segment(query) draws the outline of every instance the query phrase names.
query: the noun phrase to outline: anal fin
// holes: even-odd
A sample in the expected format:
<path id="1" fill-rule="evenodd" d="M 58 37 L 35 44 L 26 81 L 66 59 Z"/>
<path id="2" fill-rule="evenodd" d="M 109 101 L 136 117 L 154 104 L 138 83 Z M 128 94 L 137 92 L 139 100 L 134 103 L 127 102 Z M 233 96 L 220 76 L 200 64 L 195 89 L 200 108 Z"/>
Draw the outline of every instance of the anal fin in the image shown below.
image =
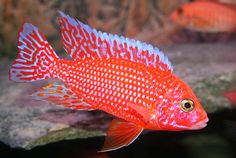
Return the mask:
<path id="1" fill-rule="evenodd" d="M 89 104 L 85 102 L 83 98 L 71 90 L 70 87 L 68 87 L 63 84 L 56 83 L 52 83 L 48 85 L 44 87 L 43 87 L 36 92 L 32 94 L 32 97 L 37 100 L 42 100 L 50 102 L 55 104 L 59 104 L 65 106 L 65 107 L 74 109 L 79 110 L 93 110 L 93 107 Z"/>
<path id="2" fill-rule="evenodd" d="M 127 146 L 133 142 L 139 135 L 142 131 L 143 129 L 144 128 L 131 122 L 128 122 L 124 120 L 118 119 L 114 119 L 110 124 L 108 129 L 106 139 L 105 137 L 105 142 L 100 152 L 103 152 L 115 150 L 125 146 Z"/>

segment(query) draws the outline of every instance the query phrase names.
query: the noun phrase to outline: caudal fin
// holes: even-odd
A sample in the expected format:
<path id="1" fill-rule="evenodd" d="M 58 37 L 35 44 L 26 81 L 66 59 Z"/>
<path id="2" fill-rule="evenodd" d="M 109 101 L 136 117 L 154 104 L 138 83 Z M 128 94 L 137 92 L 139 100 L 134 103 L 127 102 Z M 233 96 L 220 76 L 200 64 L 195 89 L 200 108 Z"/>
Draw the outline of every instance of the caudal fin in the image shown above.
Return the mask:
<path id="1" fill-rule="evenodd" d="M 20 30 L 18 36 L 18 54 L 17 58 L 13 63 L 10 70 L 9 76 L 10 80 L 12 80 L 18 82 L 29 82 L 33 81 L 40 80 L 52 77 L 52 73 L 50 69 L 52 67 L 53 61 L 57 60 L 59 58 L 58 57 L 52 48 L 49 44 L 44 36 L 40 33 L 36 27 L 29 23 L 25 23 Z"/>

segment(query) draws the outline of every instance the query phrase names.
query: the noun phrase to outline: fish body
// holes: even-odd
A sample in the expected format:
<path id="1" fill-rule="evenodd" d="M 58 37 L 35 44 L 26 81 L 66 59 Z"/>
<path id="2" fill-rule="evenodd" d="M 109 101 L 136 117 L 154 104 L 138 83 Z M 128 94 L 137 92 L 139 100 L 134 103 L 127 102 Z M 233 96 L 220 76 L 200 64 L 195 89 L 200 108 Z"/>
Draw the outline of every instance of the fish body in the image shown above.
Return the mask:
<path id="1" fill-rule="evenodd" d="M 52 76 L 61 80 L 69 86 L 83 98 L 90 104 L 92 109 L 97 109 L 102 110 L 126 120 L 143 126 L 144 128 L 158 130 L 172 130 L 161 124 L 163 124 L 166 118 L 161 118 L 166 115 L 157 115 L 157 113 L 161 112 L 165 113 L 164 108 L 168 101 L 167 97 L 176 96 L 176 100 L 180 103 L 182 98 L 177 99 L 178 95 L 175 95 L 182 91 L 187 90 L 192 91 L 189 89 L 181 89 L 183 82 L 175 82 L 179 80 L 175 75 L 170 75 L 170 72 L 154 70 L 147 66 L 139 63 L 130 62 L 130 61 L 111 58 L 105 59 L 95 60 L 88 58 L 74 62 L 70 62 L 60 59 L 51 69 L 53 74 Z M 157 122 L 152 122 L 152 117 L 159 117 Z M 77 108 L 69 104 L 68 107 Z M 185 94 L 181 94 L 183 97 Z M 181 127 L 182 130 L 185 127 Z M 184 97 L 188 98 L 189 96 Z"/>
<path id="2" fill-rule="evenodd" d="M 228 4 L 221 3 L 217 2 L 203 1 L 198 1 L 194 2 L 191 2 L 183 5 L 172 13 L 171 16 L 172 21 L 178 25 L 186 28 L 192 30 L 204 32 L 235 32 L 236 30 L 236 7 L 231 6 Z"/>
<path id="3" fill-rule="evenodd" d="M 61 37 L 63 45 L 67 53 L 71 56 L 72 60 L 60 59 L 37 28 L 31 24 L 25 23 L 19 32 L 18 43 L 18 57 L 13 63 L 10 70 L 10 79 L 19 82 L 30 82 L 50 78 L 55 78 L 61 80 L 65 84 L 56 83 L 52 83 L 47 86 L 43 87 L 32 95 L 36 99 L 44 100 L 70 108 L 80 110 L 102 110 L 117 117 L 110 123 L 104 145 L 101 151 L 110 151 L 130 144 L 136 139 L 143 129 L 162 130 L 169 130 L 174 131 L 200 129 L 206 126 L 208 119 L 207 115 L 190 87 L 175 75 L 173 73 L 173 68 L 167 57 L 157 48 L 145 43 L 118 36 L 105 33 L 93 29 L 79 21 L 74 19 L 59 11 L 60 15 Z"/>

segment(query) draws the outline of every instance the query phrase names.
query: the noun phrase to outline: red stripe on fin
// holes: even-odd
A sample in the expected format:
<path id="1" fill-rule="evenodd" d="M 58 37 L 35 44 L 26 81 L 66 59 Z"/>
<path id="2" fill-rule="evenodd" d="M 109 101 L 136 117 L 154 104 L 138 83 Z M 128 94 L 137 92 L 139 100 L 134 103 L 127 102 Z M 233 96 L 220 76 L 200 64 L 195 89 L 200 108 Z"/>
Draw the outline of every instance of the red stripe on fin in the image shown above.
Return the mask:
<path id="1" fill-rule="evenodd" d="M 131 122 L 128 122 L 124 120 L 119 119 L 116 119 L 112 120 L 109 126 L 109 128 L 107 132 L 107 135 L 105 139 L 105 142 L 100 152 L 103 152 L 115 150 L 120 148 L 126 146 L 130 145 L 139 135 L 142 131 L 143 129 L 142 127 Z"/>
<path id="2" fill-rule="evenodd" d="M 108 58 L 112 57 L 129 60 L 135 62 L 141 63 L 165 71 L 172 71 L 173 68 L 167 57 L 157 48 L 149 44 L 120 36 L 104 33 L 95 29 L 90 28 L 88 25 L 84 24 L 78 20 L 74 19 L 60 11 L 59 10 L 60 18 L 61 38 L 64 48 L 70 56 L 74 59 L 83 59 L 88 57 L 95 58 Z"/>
<path id="3" fill-rule="evenodd" d="M 74 92 L 68 87 L 65 86 L 65 85 L 57 83 L 52 83 L 42 88 L 36 92 L 32 94 L 32 97 L 37 100 L 42 100 L 50 102 L 55 104 L 59 104 L 64 106 L 68 108 L 79 110 L 93 110 L 92 106 L 84 101 L 84 99 Z"/>
<path id="4" fill-rule="evenodd" d="M 20 30 L 18 34 L 18 54 L 17 58 L 13 63 L 10 70 L 9 76 L 10 80 L 16 81 L 19 82 L 28 82 L 33 81 L 40 80 L 52 77 L 50 71 L 50 67 L 53 63 L 58 57 L 55 53 L 51 46 L 48 43 L 45 37 L 40 33 L 36 27 L 29 23 L 25 23 Z"/>

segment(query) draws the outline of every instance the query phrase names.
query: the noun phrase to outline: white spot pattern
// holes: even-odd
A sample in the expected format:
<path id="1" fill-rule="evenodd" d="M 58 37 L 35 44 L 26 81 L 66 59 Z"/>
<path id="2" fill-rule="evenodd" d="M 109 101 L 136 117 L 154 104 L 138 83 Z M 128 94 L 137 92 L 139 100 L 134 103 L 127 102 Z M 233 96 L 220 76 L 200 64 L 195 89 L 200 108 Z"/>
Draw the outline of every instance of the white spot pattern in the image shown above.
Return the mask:
<path id="1" fill-rule="evenodd" d="M 57 76 L 70 86 L 76 88 L 77 93 L 81 95 L 89 104 L 93 105 L 94 109 L 100 109 L 108 112 L 114 115 L 126 118 L 131 116 L 135 119 L 144 119 L 128 104 L 133 104 L 143 106 L 149 108 L 150 110 L 153 105 L 155 95 L 151 95 L 150 91 L 152 91 L 152 81 L 150 75 L 146 70 L 142 64 L 134 63 L 131 65 L 129 61 L 113 59 L 94 60 L 88 57 L 86 60 L 74 62 L 70 61 L 65 64 L 64 60 L 59 61 L 57 69 L 53 70 Z M 67 77 L 64 73 L 72 74 L 76 76 L 76 78 L 72 77 Z M 142 77 L 149 78 L 149 80 L 143 80 Z M 118 77 L 117 71 L 122 72 Z M 74 65 L 74 68 L 73 68 L 68 65 Z M 85 69 L 83 72 L 83 68 Z"/>
<path id="2" fill-rule="evenodd" d="M 23 29 L 19 32 L 18 45 L 18 56 L 17 58 L 12 65 L 10 71 L 10 79 L 19 82 L 28 82 L 45 79 L 51 77 L 51 72 L 49 67 L 51 66 L 58 57 L 57 56 L 50 45 L 49 45 L 44 36 L 40 33 L 36 27 L 29 23 L 25 23 L 22 28 Z"/>
<path id="3" fill-rule="evenodd" d="M 112 57 L 124 59 L 154 67 L 164 71 L 167 70 L 173 71 L 173 68 L 167 57 L 157 48 L 149 44 L 120 36 L 104 33 L 90 28 L 88 25 L 84 24 L 78 20 L 76 20 L 65 14 L 59 11 L 60 16 L 61 20 L 61 33 L 63 45 L 65 49 L 70 55 L 73 59 L 80 58 L 84 59 L 88 57 L 97 58 L 102 58 L 100 57 L 108 58 Z"/>

